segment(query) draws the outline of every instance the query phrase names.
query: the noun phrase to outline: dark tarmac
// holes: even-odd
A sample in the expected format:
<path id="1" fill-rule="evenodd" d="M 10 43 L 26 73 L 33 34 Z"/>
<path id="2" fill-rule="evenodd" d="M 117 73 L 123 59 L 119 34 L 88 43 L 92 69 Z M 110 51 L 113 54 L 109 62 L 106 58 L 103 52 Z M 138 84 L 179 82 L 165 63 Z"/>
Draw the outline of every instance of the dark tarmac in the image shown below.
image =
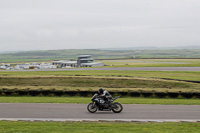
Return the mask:
<path id="1" fill-rule="evenodd" d="M 87 104 L 62 104 L 40 103 L 0 103 L 0 118 L 46 118 L 51 119 L 55 118 L 66 119 L 149 119 L 147 120 L 160 119 L 164 120 L 175 119 L 183 120 L 185 119 L 196 120 L 200 120 L 200 105 L 146 105 L 136 104 L 138 105 L 132 104 L 123 104 L 124 109 L 121 113 L 105 112 L 99 111 L 95 113 L 89 113 L 86 108 L 87 108 Z"/>

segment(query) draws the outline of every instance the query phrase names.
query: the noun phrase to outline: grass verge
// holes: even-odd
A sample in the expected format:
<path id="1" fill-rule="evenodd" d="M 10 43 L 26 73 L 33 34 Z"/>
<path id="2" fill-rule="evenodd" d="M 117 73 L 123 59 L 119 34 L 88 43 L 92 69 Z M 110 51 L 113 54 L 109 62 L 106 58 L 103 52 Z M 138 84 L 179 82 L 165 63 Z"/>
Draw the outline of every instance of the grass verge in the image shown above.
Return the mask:
<path id="1" fill-rule="evenodd" d="M 0 97 L 0 103 L 86 103 L 86 104 L 91 102 L 90 97 Z M 200 100 L 198 99 L 170 99 L 148 98 L 135 98 L 128 97 L 124 98 L 120 98 L 115 101 L 122 103 L 123 104 L 155 104 L 172 105 L 200 105 Z"/>
<path id="2" fill-rule="evenodd" d="M 4 121 L 0 121 L 0 132 L 3 133 L 14 133 L 18 132 L 23 133 L 33 133 L 31 132 L 38 133 L 68 133 L 74 132 L 79 133 L 91 133 L 95 132 L 102 133 L 112 133 L 110 132 L 117 133 L 124 133 L 122 132 L 129 133 L 161 133 L 159 132 L 166 133 L 188 133 L 186 132 L 194 133 L 198 133 L 200 129 L 200 123 L 117 123 L 109 122 L 105 123 L 93 122 L 16 122 Z"/>

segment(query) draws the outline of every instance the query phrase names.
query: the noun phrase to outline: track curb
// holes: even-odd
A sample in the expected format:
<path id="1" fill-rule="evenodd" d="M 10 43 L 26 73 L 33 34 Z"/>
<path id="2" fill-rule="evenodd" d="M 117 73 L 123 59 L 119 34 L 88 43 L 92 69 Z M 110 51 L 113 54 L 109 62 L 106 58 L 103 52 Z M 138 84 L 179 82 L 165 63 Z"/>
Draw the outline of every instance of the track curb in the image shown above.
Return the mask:
<path id="1" fill-rule="evenodd" d="M 183 119 L 165 119 L 167 120 L 161 119 L 163 120 L 157 119 L 67 119 L 51 118 L 0 118 L 0 121 L 16 121 L 33 122 L 120 122 L 135 123 L 139 123 L 137 122 L 143 123 L 141 122 L 148 123 L 146 122 L 153 123 L 151 122 L 158 123 L 168 123 L 166 122 L 181 123 L 186 122 L 193 123 L 197 123 L 199 122 L 200 124 L 200 118 L 199 120 Z"/>

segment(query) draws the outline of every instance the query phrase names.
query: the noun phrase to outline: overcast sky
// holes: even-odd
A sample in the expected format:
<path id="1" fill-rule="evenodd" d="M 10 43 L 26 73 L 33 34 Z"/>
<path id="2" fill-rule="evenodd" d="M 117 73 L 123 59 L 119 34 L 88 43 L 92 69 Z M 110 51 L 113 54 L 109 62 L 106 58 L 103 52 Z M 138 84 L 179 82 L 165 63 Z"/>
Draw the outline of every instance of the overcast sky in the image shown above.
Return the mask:
<path id="1" fill-rule="evenodd" d="M 0 51 L 29 50 L 39 50 L 62 49 L 76 49 L 107 48 L 130 47 L 153 46 L 161 47 L 168 46 L 181 46 L 200 45 L 200 0 L 0 0 Z"/>

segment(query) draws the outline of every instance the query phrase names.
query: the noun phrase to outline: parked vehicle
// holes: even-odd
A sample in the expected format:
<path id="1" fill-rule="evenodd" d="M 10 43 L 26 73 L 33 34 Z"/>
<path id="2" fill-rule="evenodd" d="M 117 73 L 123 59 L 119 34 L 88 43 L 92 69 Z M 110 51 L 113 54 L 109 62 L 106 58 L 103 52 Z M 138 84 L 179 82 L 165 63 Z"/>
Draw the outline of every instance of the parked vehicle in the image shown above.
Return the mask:
<path id="1" fill-rule="evenodd" d="M 120 97 L 118 96 L 110 100 L 112 101 L 109 102 L 104 100 L 103 97 L 100 96 L 96 93 L 91 99 L 92 103 L 89 103 L 87 107 L 87 108 L 90 113 L 94 113 L 98 110 L 99 111 L 111 111 L 111 110 L 115 113 L 119 113 L 123 110 L 123 106 L 119 103 L 117 102 L 113 102 L 118 98 Z"/>

